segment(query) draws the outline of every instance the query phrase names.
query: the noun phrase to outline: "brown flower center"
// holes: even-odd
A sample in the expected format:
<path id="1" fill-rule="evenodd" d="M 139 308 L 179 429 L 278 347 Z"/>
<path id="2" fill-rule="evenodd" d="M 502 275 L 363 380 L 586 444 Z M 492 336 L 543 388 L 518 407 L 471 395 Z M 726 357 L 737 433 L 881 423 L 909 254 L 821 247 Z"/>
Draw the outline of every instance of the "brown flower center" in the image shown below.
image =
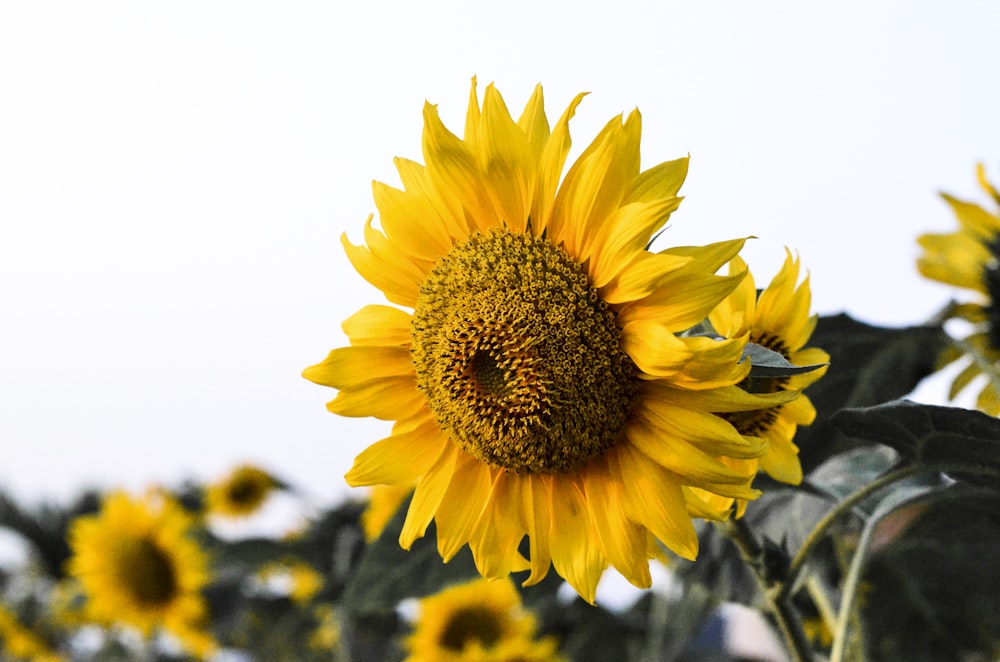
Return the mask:
<path id="1" fill-rule="evenodd" d="M 516 472 L 559 473 L 584 464 L 615 444 L 628 418 L 637 386 L 637 368 L 622 348 L 614 314 L 590 284 L 581 266 L 561 248 L 542 238 L 500 230 L 470 237 L 437 263 L 421 287 L 411 329 L 413 361 L 418 382 L 441 426 L 467 451 L 484 462 Z"/>
<path id="2" fill-rule="evenodd" d="M 178 590 L 177 577 L 172 559 L 152 540 L 142 538 L 124 543 L 118 558 L 118 569 L 121 586 L 140 605 L 148 607 L 162 607 L 174 598 Z"/>

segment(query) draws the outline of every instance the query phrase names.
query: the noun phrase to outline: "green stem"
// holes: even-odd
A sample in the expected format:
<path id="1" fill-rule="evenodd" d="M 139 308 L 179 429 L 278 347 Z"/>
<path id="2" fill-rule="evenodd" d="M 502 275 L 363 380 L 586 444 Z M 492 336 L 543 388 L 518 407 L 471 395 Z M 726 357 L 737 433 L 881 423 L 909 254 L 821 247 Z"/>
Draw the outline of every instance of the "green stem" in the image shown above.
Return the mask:
<path id="1" fill-rule="evenodd" d="M 742 558 L 752 570 L 770 611 L 775 618 L 784 638 L 789 652 L 794 662 L 813 662 L 814 658 L 811 647 L 802 627 L 801 620 L 789 601 L 776 599 L 775 582 L 769 573 L 765 549 L 743 519 L 732 518 L 718 525 L 723 532 L 732 540 L 739 550 Z"/>
<path id="2" fill-rule="evenodd" d="M 797 584 L 807 558 L 814 548 L 825 536 L 833 524 L 843 515 L 853 509 L 856 505 L 876 492 L 894 483 L 924 472 L 929 468 L 914 465 L 884 475 L 854 492 L 840 502 L 820 520 L 808 536 L 790 563 L 785 580 L 778 591 L 776 598 L 781 601 L 787 601 L 793 589 Z"/>

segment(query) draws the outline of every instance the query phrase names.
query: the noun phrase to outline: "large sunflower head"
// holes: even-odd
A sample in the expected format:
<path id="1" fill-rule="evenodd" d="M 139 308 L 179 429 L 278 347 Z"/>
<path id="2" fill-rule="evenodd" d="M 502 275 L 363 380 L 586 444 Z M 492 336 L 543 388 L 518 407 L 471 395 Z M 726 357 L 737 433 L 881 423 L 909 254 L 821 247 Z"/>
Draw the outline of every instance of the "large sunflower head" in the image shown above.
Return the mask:
<path id="1" fill-rule="evenodd" d="M 480 579 L 447 588 L 438 593 L 420 600 L 418 615 L 412 635 L 406 639 L 406 647 L 409 652 L 406 662 L 557 662 L 563 658 L 556 653 L 557 643 L 552 637 L 535 639 L 537 624 L 533 615 L 522 608 L 520 596 L 512 583 L 506 579 L 495 581 Z"/>
<path id="2" fill-rule="evenodd" d="M 944 199 L 952 209 L 958 222 L 959 229 L 948 234 L 929 233 L 919 236 L 918 241 L 923 251 L 917 261 L 918 270 L 925 277 L 949 285 L 970 290 L 976 295 L 976 300 L 955 306 L 951 311 L 952 316 L 970 322 L 974 328 L 973 333 L 943 354 L 941 364 L 945 365 L 965 355 L 971 358 L 970 363 L 956 376 L 949 397 L 954 398 L 978 376 L 984 374 L 988 377 L 977 398 L 977 407 L 992 415 L 1000 415 L 1000 372 L 997 367 L 1000 360 L 1000 214 L 989 211 L 982 206 L 943 194 Z M 979 184 L 996 205 L 1000 208 L 1000 192 L 986 179 L 984 167 L 979 164 L 977 171 Z"/>
<path id="3" fill-rule="evenodd" d="M 764 289 L 758 292 L 751 274 L 708 316 L 713 328 L 725 337 L 748 337 L 751 342 L 777 353 L 794 366 L 823 366 L 811 371 L 779 379 L 767 380 L 766 392 L 800 392 L 825 374 L 830 356 L 823 349 L 805 347 L 817 323 L 817 316 L 810 314 L 811 294 L 808 275 L 799 283 L 800 261 L 786 250 L 786 258 L 781 269 Z M 793 440 L 798 426 L 812 424 L 817 412 L 808 397 L 803 395 L 790 401 L 748 411 L 731 412 L 725 415 L 741 434 L 762 437 L 768 441 L 767 451 L 757 460 L 761 468 L 777 481 L 798 485 L 802 479 L 802 470 L 798 458 L 798 449 Z M 737 256 L 730 264 L 730 273 L 746 272 L 746 264 Z"/>
<path id="4" fill-rule="evenodd" d="M 125 624 L 135 627 L 146 636 L 161 628 L 171 633 L 194 652 L 206 653 L 214 647 L 211 637 L 202 627 L 206 614 L 206 604 L 200 592 L 210 579 L 207 556 L 192 536 L 192 520 L 180 506 L 163 497 L 134 498 L 117 491 L 106 497 L 98 514 L 79 518 L 72 523 L 69 534 L 72 555 L 68 563 L 68 572 L 79 581 L 87 597 L 87 613 L 100 622 Z"/>
<path id="5" fill-rule="evenodd" d="M 206 512 L 231 518 L 247 517 L 254 514 L 262 507 L 274 490 L 283 487 L 283 484 L 270 474 L 261 468 L 248 464 L 235 467 L 225 478 L 209 486 L 206 493 Z"/>
<path id="6" fill-rule="evenodd" d="M 729 466 L 725 460 L 757 458 L 767 449 L 764 440 L 743 435 L 716 413 L 746 407 L 737 385 L 751 369 L 741 359 L 747 336 L 724 339 L 686 335 L 742 281 L 746 273 L 715 274 L 740 251 L 745 239 L 652 252 L 647 247 L 681 201 L 677 194 L 688 170 L 686 157 L 642 169 L 639 156 L 641 121 L 638 111 L 611 120 L 563 175 L 570 144 L 568 124 L 583 96 L 576 97 L 553 126 L 548 122 L 539 85 L 516 120 L 491 84 L 480 102 L 474 80 L 462 137 L 445 128 L 434 105 L 424 105 L 423 164 L 397 158 L 402 188 L 374 183 L 380 229 L 368 218 L 361 247 L 342 241 L 353 267 L 398 307 L 369 304 L 342 325 L 351 343 L 304 372 L 305 378 L 340 390 L 327 408 L 334 413 L 396 421 L 391 434 L 359 455 L 347 476 L 349 484 L 416 486 L 399 542 L 407 548 L 436 520 L 438 549 L 446 560 L 468 543 L 482 575 L 493 578 L 530 567 L 527 583 L 539 582 L 551 566 L 591 602 L 599 576 L 610 563 L 637 586 L 650 586 L 647 539 L 650 533 L 683 557 L 694 558 L 698 543 L 689 513 L 723 516 L 723 510 L 690 505 L 686 490 L 694 486 L 727 500 L 754 498 L 750 485 L 756 466 Z M 528 560 L 517 551 L 525 535 L 531 546 Z"/>

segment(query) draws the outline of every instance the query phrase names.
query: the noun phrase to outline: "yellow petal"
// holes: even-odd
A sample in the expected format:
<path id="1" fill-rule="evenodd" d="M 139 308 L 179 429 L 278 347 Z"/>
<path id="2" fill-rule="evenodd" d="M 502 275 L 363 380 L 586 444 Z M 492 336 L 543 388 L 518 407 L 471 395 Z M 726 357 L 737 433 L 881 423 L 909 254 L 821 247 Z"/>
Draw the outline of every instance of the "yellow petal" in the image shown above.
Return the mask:
<path id="1" fill-rule="evenodd" d="M 768 449 L 765 441 L 751 437 L 744 437 L 729 423 L 720 417 L 708 412 L 681 408 L 669 401 L 649 398 L 642 400 L 635 415 L 641 418 L 663 439 L 683 439 L 709 455 L 742 458 L 758 458 Z"/>
<path id="2" fill-rule="evenodd" d="M 484 175 L 485 186 L 481 185 L 489 197 L 496 214 L 512 232 L 523 233 L 526 228 L 535 181 L 535 158 L 527 137 L 513 120 L 500 95 L 492 84 L 487 87 L 484 97 L 483 118 L 480 130 L 480 166 Z"/>
<path id="3" fill-rule="evenodd" d="M 646 551 L 646 530 L 625 516 L 621 485 L 612 477 L 606 461 L 597 460 L 586 467 L 583 482 L 586 503 L 604 555 L 608 560 L 626 579 L 639 588 L 649 588 L 652 583 Z"/>
<path id="4" fill-rule="evenodd" d="M 627 263 L 635 252 L 643 250 L 654 232 L 665 224 L 671 213 L 679 206 L 681 199 L 676 197 L 629 204 L 617 209 L 603 226 L 598 229 L 591 258 L 587 264 L 592 287 L 600 288 L 607 284 L 618 272 L 622 264 Z"/>
<path id="5" fill-rule="evenodd" d="M 390 485 L 411 486 L 431 468 L 449 442 L 446 434 L 442 432 L 432 416 L 428 415 L 415 427 L 399 430 L 400 426 L 394 426 L 393 434 L 369 446 L 355 458 L 352 468 L 344 477 L 350 486 L 380 485 Z"/>
<path id="6" fill-rule="evenodd" d="M 342 328 L 353 346 L 394 346 L 409 347 L 411 341 L 410 328 L 412 318 L 410 314 L 402 310 L 388 306 L 380 305 L 366 305 L 342 323 Z"/>
<path id="7" fill-rule="evenodd" d="M 622 486 L 623 503 L 628 517 L 648 528 L 657 539 L 679 556 L 693 561 L 698 551 L 698 540 L 684 500 L 680 485 L 675 476 L 626 444 L 620 444 L 607 453 L 611 474 L 620 476 L 618 484 Z"/>
<path id="8" fill-rule="evenodd" d="M 475 525 L 484 511 L 492 488 L 492 477 L 489 468 L 471 455 L 462 451 L 458 456 L 455 468 L 448 487 L 435 515 L 438 549 L 443 561 L 448 562 L 470 539 Z"/>
<path id="9" fill-rule="evenodd" d="M 684 483 L 689 485 L 710 484 L 746 484 L 753 477 L 737 473 L 714 457 L 700 450 L 685 440 L 678 438 L 665 437 L 655 428 L 645 421 L 638 419 L 630 422 L 625 431 L 628 442 L 652 461 L 682 478 Z"/>
<path id="10" fill-rule="evenodd" d="M 424 474 L 417 484 L 399 539 L 400 546 L 408 550 L 416 539 L 422 537 L 438 509 L 452 477 L 459 453 L 463 452 L 455 443 L 448 443 L 434 463 Z"/>
<path id="11" fill-rule="evenodd" d="M 688 156 L 683 158 L 661 163 L 640 173 L 631 183 L 625 195 L 625 202 L 644 202 L 659 199 L 675 197 L 683 184 L 687 176 L 689 161 Z"/>
<path id="12" fill-rule="evenodd" d="M 408 349 L 397 347 L 373 346 L 334 348 L 323 362 L 307 368 L 302 373 L 305 378 L 315 383 L 340 389 L 354 387 L 365 383 L 390 377 L 405 376 L 415 376 Z"/>
<path id="13" fill-rule="evenodd" d="M 658 289 L 646 297 L 623 305 L 617 318 L 618 324 L 623 326 L 634 320 L 643 320 L 655 322 L 673 332 L 681 332 L 694 326 L 709 316 L 734 289 L 740 289 L 747 272 L 724 277 L 700 273 L 691 273 L 686 269 L 680 269 L 663 277 Z M 733 337 L 716 327 L 717 332 L 727 337 Z"/>
<path id="14" fill-rule="evenodd" d="M 544 109 L 544 100 L 542 87 L 540 84 L 535 86 L 533 92 L 517 122 L 518 126 L 527 138 L 533 157 L 537 163 L 541 160 L 542 154 L 550 136 L 550 129 Z"/>
<path id="15" fill-rule="evenodd" d="M 449 196 L 440 194 L 435 188 L 432 179 L 425 166 L 410 160 L 397 157 L 394 162 L 405 190 L 417 196 L 431 206 L 434 211 L 428 218 L 429 223 L 433 217 L 437 219 L 446 230 L 449 236 L 454 239 L 464 239 L 469 235 L 470 229 L 460 202 Z"/>
<path id="16" fill-rule="evenodd" d="M 424 273 L 415 265 L 403 256 L 393 256 L 389 250 L 378 254 L 370 247 L 351 245 L 345 233 L 341 238 L 341 243 L 352 265 L 364 279 L 382 291 L 388 300 L 394 303 L 410 307 L 415 307 L 420 284 L 424 278 Z M 369 217 L 366 227 L 366 236 L 371 223 L 372 217 Z M 385 246 L 384 240 L 380 245 Z"/>
<path id="17" fill-rule="evenodd" d="M 470 542 L 477 568 L 482 576 L 496 579 L 507 577 L 510 573 L 527 569 L 529 565 L 517 550 L 525 534 L 524 514 L 518 510 L 523 502 L 521 491 L 524 480 L 521 476 L 497 470 L 487 505 Z"/>
<path id="18" fill-rule="evenodd" d="M 521 486 L 521 506 L 525 519 L 525 528 L 529 538 L 529 547 L 531 570 L 530 576 L 524 581 L 524 586 L 534 585 L 545 577 L 551 564 L 551 552 L 549 538 L 552 515 L 552 478 L 544 475 L 530 474 L 525 477 Z"/>
<path id="19" fill-rule="evenodd" d="M 341 388 L 334 400 L 327 403 L 327 409 L 332 413 L 352 417 L 365 417 L 370 416 L 383 420 L 399 420 L 413 415 L 426 406 L 425 396 L 417 389 L 415 376 L 385 378 L 380 380 L 370 381 L 348 388 Z"/>
<path id="20" fill-rule="evenodd" d="M 435 188 L 441 195 L 454 198 L 466 209 L 471 228 L 484 232 L 501 225 L 503 219 L 496 217 L 492 206 L 483 188 L 483 177 L 475 157 L 464 143 L 444 126 L 439 117 L 436 106 L 425 104 L 424 113 L 423 151 L 428 173 Z"/>
<path id="21" fill-rule="evenodd" d="M 595 539 L 582 492 L 575 482 L 567 480 L 553 480 L 552 485 L 552 501 L 553 515 L 550 539 L 553 567 L 577 592 L 587 603 L 594 604 L 597 583 L 607 564 Z"/>
<path id="22" fill-rule="evenodd" d="M 573 99 L 556 124 L 542 152 L 537 178 L 537 186 L 534 196 L 531 210 L 532 230 L 535 235 L 540 235 L 549 225 L 553 210 L 553 205 L 562 175 L 565 162 L 571 146 L 571 141 L 568 124 L 586 93 L 580 93 Z"/>
<path id="23" fill-rule="evenodd" d="M 439 219 L 436 208 L 426 199 L 417 194 L 400 190 L 376 181 L 372 183 L 374 200 L 379 212 L 380 223 L 388 239 L 400 247 L 407 254 L 419 259 L 433 262 L 450 250 L 451 242 L 445 224 Z"/>

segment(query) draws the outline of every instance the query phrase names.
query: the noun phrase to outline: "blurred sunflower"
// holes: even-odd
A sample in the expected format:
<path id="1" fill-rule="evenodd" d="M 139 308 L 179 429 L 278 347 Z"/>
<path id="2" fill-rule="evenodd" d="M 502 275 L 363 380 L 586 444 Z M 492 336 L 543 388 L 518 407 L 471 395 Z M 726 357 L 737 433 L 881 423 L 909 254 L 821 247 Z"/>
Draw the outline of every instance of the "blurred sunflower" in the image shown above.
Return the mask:
<path id="1" fill-rule="evenodd" d="M 41 636 L 22 623 L 15 612 L 0 603 L 0 659 L 8 659 L 29 660 L 33 662 L 60 662 L 64 658 L 49 647 Z"/>
<path id="2" fill-rule="evenodd" d="M 106 497 L 98 514 L 79 518 L 72 523 L 68 534 L 72 555 L 68 563 L 68 572 L 80 582 L 87 597 L 86 613 L 102 623 L 122 623 L 136 628 L 147 638 L 159 627 L 175 636 L 187 649 L 204 656 L 215 648 L 211 635 L 203 629 L 207 608 L 200 591 L 209 581 L 208 559 L 192 536 L 192 520 L 181 507 L 166 498 L 151 496 L 136 500 L 118 491 Z"/>
<path id="3" fill-rule="evenodd" d="M 227 477 L 209 487 L 206 494 L 206 509 L 208 513 L 233 518 L 247 517 L 257 512 L 263 505 L 274 490 L 285 486 L 267 472 L 255 466 L 249 465 L 242 465 L 233 469 Z"/>
<path id="4" fill-rule="evenodd" d="M 826 373 L 830 355 L 821 349 L 805 347 L 817 323 L 817 316 L 810 315 L 811 295 L 808 275 L 799 283 L 800 261 L 786 250 L 786 258 L 782 267 L 765 289 L 758 293 L 751 273 L 710 315 L 709 321 L 717 332 L 727 338 L 748 336 L 751 342 L 777 353 L 796 366 L 824 366 L 809 372 L 764 382 L 767 391 L 790 391 L 798 393 L 821 378 Z M 775 480 L 796 485 L 802 481 L 802 471 L 794 438 L 798 426 L 812 424 L 817 412 L 807 396 L 802 395 L 791 401 L 762 409 L 726 414 L 727 418 L 741 434 L 762 437 L 768 441 L 768 449 L 759 459 L 747 461 L 755 463 Z M 748 268 L 741 258 L 737 257 L 730 264 L 730 273 L 744 273 Z"/>
<path id="5" fill-rule="evenodd" d="M 917 261 L 918 271 L 925 277 L 946 284 L 971 290 L 979 295 L 979 301 L 956 305 L 951 311 L 952 317 L 964 319 L 974 325 L 973 333 L 944 352 L 940 361 L 940 368 L 966 355 L 971 361 L 955 378 L 948 396 L 953 399 L 979 375 L 985 375 L 987 380 L 977 397 L 976 407 L 994 416 L 1000 414 L 1000 374 L 997 367 L 1000 360 L 1000 215 L 988 211 L 979 205 L 942 194 L 957 218 L 960 229 L 948 234 L 929 233 L 920 236 L 917 241 L 924 251 Z M 976 167 L 979 184 L 1000 208 L 1000 192 L 986 179 L 984 167 L 980 164 Z"/>
<path id="6" fill-rule="evenodd" d="M 557 643 L 553 637 L 535 638 L 537 624 L 533 615 L 522 608 L 520 595 L 509 579 L 495 581 L 480 579 L 450 587 L 419 601 L 419 611 L 413 632 L 405 642 L 409 655 L 405 662 L 558 662 L 563 659 L 557 652 Z"/>
<path id="7" fill-rule="evenodd" d="M 680 202 L 677 193 L 688 171 L 686 158 L 639 170 L 640 116 L 638 111 L 611 120 L 561 179 L 570 144 L 568 124 L 583 96 L 577 96 L 550 131 L 539 85 L 516 122 L 492 84 L 480 104 L 473 79 L 463 139 L 445 129 L 433 104 L 424 106 L 423 152 L 426 165 L 396 158 L 403 191 L 378 182 L 373 185 L 382 231 L 366 222 L 364 247 L 341 240 L 353 267 L 393 303 L 413 310 L 369 304 L 343 323 L 352 346 L 333 350 L 325 361 L 304 371 L 305 378 L 340 390 L 327 409 L 337 414 L 395 420 L 392 434 L 361 453 L 346 478 L 350 485 L 416 485 L 399 543 L 407 550 L 435 520 L 439 553 L 448 561 L 468 542 L 481 574 L 494 579 L 530 567 L 526 585 L 541 581 L 551 566 L 590 602 L 600 575 L 610 563 L 636 586 L 649 587 L 649 532 L 682 557 L 695 558 L 698 545 L 684 489 L 693 486 L 728 499 L 753 499 L 752 470 L 727 466 L 725 458 L 756 459 L 767 449 L 766 441 L 742 435 L 716 414 L 761 407 L 736 386 L 751 370 L 741 359 L 746 337 L 723 340 L 678 335 L 701 321 L 744 279 L 743 272 L 721 277 L 714 273 L 740 251 L 745 239 L 651 252 L 646 248 Z M 523 537 L 529 537 L 530 561 L 517 551 Z"/>

